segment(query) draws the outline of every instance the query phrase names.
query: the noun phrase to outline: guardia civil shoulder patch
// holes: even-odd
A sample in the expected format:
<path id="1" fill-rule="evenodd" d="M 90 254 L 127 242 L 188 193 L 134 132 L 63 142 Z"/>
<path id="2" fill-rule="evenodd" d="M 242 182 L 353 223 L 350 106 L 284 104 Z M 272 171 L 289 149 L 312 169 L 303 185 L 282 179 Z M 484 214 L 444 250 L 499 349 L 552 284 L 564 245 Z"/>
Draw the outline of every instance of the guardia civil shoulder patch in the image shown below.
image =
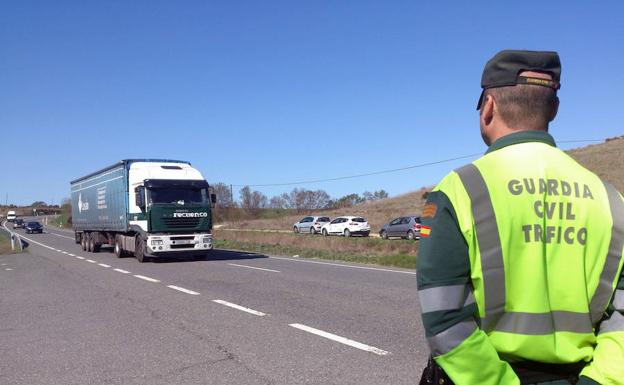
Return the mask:
<path id="1" fill-rule="evenodd" d="M 429 202 L 430 203 L 425 204 L 424 209 L 423 207 L 422 217 L 425 218 L 434 218 L 437 212 L 437 204 Z"/>
<path id="2" fill-rule="evenodd" d="M 427 237 L 431 234 L 431 230 L 432 230 L 430 226 L 428 226 L 422 225 L 420 229 L 420 236 L 423 237 Z"/>

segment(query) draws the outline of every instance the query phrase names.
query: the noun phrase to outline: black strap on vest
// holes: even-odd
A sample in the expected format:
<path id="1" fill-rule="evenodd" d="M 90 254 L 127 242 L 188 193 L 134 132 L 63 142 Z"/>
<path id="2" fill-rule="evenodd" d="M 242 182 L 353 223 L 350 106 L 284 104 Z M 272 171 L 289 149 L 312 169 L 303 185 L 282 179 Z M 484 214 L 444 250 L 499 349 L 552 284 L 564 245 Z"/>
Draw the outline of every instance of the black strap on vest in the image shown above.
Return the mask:
<path id="1" fill-rule="evenodd" d="M 561 380 L 566 380 L 573 384 L 577 382 L 581 371 L 586 365 L 588 363 L 582 361 L 577 363 L 569 364 L 551 364 L 528 361 L 521 362 L 510 363 L 510 365 L 519 378 L 522 385 L 534 384 L 542 382 Z"/>

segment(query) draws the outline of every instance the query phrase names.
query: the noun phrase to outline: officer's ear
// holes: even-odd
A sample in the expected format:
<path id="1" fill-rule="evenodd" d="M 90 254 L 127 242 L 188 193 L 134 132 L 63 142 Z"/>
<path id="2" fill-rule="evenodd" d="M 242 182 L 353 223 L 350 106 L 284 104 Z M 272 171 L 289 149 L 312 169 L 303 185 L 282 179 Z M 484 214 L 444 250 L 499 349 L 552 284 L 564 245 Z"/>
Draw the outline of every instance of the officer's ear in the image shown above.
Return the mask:
<path id="1" fill-rule="evenodd" d="M 559 98 L 557 97 L 555 97 L 555 99 L 553 103 L 553 107 L 551 112 L 551 116 L 549 118 L 549 122 L 554 120 L 558 112 L 559 102 Z"/>
<path id="2" fill-rule="evenodd" d="M 486 94 L 482 103 L 480 114 L 480 118 L 482 127 L 486 127 L 491 124 L 494 117 L 495 105 L 494 99 L 491 94 Z"/>

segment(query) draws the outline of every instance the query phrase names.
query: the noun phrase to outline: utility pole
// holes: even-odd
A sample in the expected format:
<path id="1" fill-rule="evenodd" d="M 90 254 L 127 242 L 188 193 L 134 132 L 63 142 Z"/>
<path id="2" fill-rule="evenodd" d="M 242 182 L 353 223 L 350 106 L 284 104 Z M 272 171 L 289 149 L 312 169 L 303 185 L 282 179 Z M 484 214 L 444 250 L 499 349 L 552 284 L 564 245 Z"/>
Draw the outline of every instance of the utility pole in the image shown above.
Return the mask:
<path id="1" fill-rule="evenodd" d="M 233 186 L 231 183 L 230 187 L 231 199 L 231 204 L 233 207 L 234 202 L 233 197 Z"/>

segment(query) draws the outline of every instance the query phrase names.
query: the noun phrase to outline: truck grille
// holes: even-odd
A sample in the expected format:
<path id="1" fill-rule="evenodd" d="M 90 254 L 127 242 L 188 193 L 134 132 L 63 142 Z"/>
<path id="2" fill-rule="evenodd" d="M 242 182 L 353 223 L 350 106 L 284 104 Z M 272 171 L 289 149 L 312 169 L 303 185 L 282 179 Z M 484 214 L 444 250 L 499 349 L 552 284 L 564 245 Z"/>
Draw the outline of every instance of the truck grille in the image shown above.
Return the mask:
<path id="1" fill-rule="evenodd" d="M 163 218 L 163 221 L 166 226 L 170 228 L 193 228 L 198 226 L 202 218 Z"/>

